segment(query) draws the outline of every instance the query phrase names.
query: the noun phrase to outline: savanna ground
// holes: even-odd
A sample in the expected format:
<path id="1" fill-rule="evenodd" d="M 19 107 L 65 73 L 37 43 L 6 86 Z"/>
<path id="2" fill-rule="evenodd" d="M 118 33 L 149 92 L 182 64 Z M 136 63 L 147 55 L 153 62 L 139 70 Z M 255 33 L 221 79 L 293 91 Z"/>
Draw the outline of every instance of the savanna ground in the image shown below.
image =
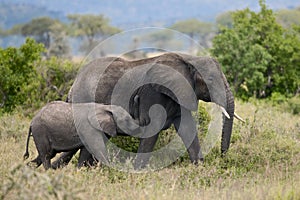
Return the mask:
<path id="1" fill-rule="evenodd" d="M 145 173 L 127 173 L 114 170 L 107 167 L 85 168 L 78 170 L 76 166 L 76 158 L 66 168 L 45 171 L 42 167 L 35 169 L 30 168 L 25 165 L 29 160 L 23 162 L 23 157 L 30 118 L 24 116 L 22 111 L 11 114 L 4 114 L 0 119 L 0 158 L 1 188 L 0 199 L 123 199 L 260 199 L 300 199 L 300 114 L 294 115 L 287 111 L 284 106 L 273 106 L 269 103 L 254 101 L 246 103 L 237 101 L 236 110 L 246 121 L 244 124 L 235 120 L 231 148 L 225 158 L 220 158 L 219 145 L 206 156 L 204 164 L 199 166 L 193 166 L 186 157 L 167 167 L 158 171 Z M 37 154 L 32 138 L 30 144 L 30 159 L 34 159 Z"/>

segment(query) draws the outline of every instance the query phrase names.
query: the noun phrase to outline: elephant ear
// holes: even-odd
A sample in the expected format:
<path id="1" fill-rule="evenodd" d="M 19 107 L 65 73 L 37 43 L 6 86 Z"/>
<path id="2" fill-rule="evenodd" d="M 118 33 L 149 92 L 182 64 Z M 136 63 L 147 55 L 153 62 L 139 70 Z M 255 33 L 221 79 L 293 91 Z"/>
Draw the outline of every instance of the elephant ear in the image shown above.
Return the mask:
<path id="1" fill-rule="evenodd" d="M 209 92 L 211 102 L 213 102 L 221 106 L 226 109 L 227 105 L 226 100 L 226 91 L 224 83 L 224 76 L 221 70 L 221 68 L 218 62 L 214 59 L 210 57 L 202 57 L 183 54 L 178 54 L 182 59 L 185 62 L 190 65 L 194 67 L 195 71 L 196 74 L 200 75 L 207 87 Z"/>
<path id="2" fill-rule="evenodd" d="M 151 66 L 146 73 L 147 83 L 151 83 L 155 90 L 168 96 L 182 106 L 189 110 L 197 110 L 198 106 L 197 98 L 195 94 L 194 90 L 191 84 L 192 82 L 189 72 L 180 72 L 169 66 L 155 63 Z"/>
<path id="3" fill-rule="evenodd" d="M 88 116 L 88 120 L 91 125 L 92 126 L 96 129 L 101 131 L 113 137 L 117 135 L 117 126 L 114 120 L 112 113 L 106 110 L 105 107 L 101 106 L 102 107 L 96 106 L 95 105 L 95 109 L 89 112 Z"/>

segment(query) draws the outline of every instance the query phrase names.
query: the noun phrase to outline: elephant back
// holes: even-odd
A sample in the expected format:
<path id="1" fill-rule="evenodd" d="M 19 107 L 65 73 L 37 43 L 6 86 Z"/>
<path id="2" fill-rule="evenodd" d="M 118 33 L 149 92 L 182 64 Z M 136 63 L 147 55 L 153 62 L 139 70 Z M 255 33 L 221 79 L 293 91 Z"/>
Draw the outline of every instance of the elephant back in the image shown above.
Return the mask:
<path id="1" fill-rule="evenodd" d="M 49 103 L 41 109 L 37 115 L 33 119 L 31 123 L 32 132 L 34 136 L 39 134 L 43 134 L 49 139 L 51 143 L 56 144 L 59 146 L 71 146 L 76 143 L 80 142 L 79 138 L 76 132 L 76 128 L 74 124 L 72 109 L 72 105 L 68 103 L 60 101 L 55 101 L 50 103 Z M 65 143 L 62 145 L 60 145 L 61 141 L 70 142 L 70 145 Z"/>
<path id="2" fill-rule="evenodd" d="M 114 86 L 120 77 L 124 74 L 126 66 L 126 61 L 120 58 L 114 57 L 110 57 L 106 58 L 100 58 L 93 61 L 82 67 L 75 80 L 69 92 L 68 97 L 68 102 L 77 103 L 88 103 L 93 102 L 109 104 L 110 97 Z"/>

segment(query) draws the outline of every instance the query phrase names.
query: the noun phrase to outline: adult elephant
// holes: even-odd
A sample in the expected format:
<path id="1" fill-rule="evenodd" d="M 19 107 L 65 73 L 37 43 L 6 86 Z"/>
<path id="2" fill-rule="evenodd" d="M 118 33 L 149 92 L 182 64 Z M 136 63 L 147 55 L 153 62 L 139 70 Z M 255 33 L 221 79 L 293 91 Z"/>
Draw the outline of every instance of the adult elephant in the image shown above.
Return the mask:
<path id="1" fill-rule="evenodd" d="M 156 57 L 138 60 L 130 61 L 120 58 L 109 57 L 95 60 L 83 67 L 79 73 L 69 93 L 68 97 L 69 101 L 76 103 L 95 102 L 99 103 L 120 105 L 127 110 L 136 110 L 134 102 L 135 96 L 139 96 L 136 89 L 148 83 L 155 92 L 165 95 L 165 103 L 174 104 L 175 109 L 168 113 L 166 119 L 169 123 L 160 129 L 168 128 L 173 122 L 180 135 L 188 150 L 191 161 L 195 163 L 203 159 L 201 152 L 199 143 L 196 132 L 196 124 L 192 121 L 191 112 L 197 110 L 198 104 L 198 100 L 215 103 L 221 107 L 225 116 L 222 131 L 221 151 L 224 153 L 228 150 L 231 136 L 234 112 L 234 99 L 228 83 L 217 61 L 209 57 L 200 57 L 183 54 L 167 53 Z M 141 138 L 136 161 L 136 168 L 143 167 L 149 158 L 142 155 L 153 150 L 159 130 L 150 136 Z M 140 113 L 130 112 L 134 118 L 138 118 L 141 126 L 147 126 L 151 121 L 146 109 L 140 109 Z M 95 146 L 94 142 L 95 138 L 103 136 L 95 135 L 90 138 L 84 138 L 83 143 L 87 146 Z M 106 161 L 106 159 L 101 152 L 92 152 L 98 160 Z M 139 101 L 139 108 L 147 107 L 150 104 L 143 101 Z M 84 137 L 84 132 L 79 132 L 81 139 Z M 181 119 L 183 114 L 187 119 Z M 186 122 L 184 126 L 179 125 Z"/>

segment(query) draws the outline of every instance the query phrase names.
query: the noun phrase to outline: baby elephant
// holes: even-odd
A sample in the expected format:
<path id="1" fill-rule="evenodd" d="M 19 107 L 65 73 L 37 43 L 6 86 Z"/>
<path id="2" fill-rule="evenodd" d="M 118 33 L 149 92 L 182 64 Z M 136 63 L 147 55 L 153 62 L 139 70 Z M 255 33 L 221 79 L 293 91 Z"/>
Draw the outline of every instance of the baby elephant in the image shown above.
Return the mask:
<path id="1" fill-rule="evenodd" d="M 95 103 L 87 103 L 73 104 L 60 101 L 56 101 L 49 103 L 41 109 L 33 119 L 30 125 L 24 157 L 25 160 L 29 157 L 28 148 L 30 135 L 32 134 L 38 153 L 38 157 L 29 163 L 35 163 L 37 168 L 42 164 L 47 171 L 50 167 L 55 168 L 60 165 L 56 161 L 55 167 L 51 166 L 51 160 L 58 152 L 67 152 L 61 158 L 63 162 L 68 162 L 75 153 L 80 149 L 81 149 L 78 162 L 78 166 L 82 166 L 86 162 L 93 160 L 92 156 L 84 146 L 79 137 L 76 130 L 76 123 L 85 124 L 87 131 L 95 131 L 106 134 L 108 137 L 115 136 L 119 133 L 126 132 L 126 133 L 130 132 L 136 134 L 139 129 L 138 123 L 120 106 L 99 104 Z M 81 116 L 77 118 L 81 120 L 76 122 L 75 112 L 73 112 L 74 106 L 79 107 L 81 112 L 76 114 Z M 122 126 L 122 130 L 118 128 Z"/>

